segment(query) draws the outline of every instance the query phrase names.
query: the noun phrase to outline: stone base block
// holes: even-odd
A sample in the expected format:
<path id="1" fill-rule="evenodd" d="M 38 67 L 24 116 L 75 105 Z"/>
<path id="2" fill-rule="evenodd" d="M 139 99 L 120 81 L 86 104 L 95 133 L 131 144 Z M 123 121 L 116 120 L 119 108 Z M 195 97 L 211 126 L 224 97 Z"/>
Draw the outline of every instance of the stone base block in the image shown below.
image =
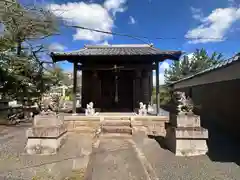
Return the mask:
<path id="1" fill-rule="evenodd" d="M 36 127 L 41 127 L 56 126 L 62 124 L 63 124 L 63 117 L 58 116 L 53 113 L 54 114 L 46 114 L 48 115 L 43 114 L 37 115 L 34 117 L 33 126 Z"/>
<path id="2" fill-rule="evenodd" d="M 61 124 L 61 125 L 45 127 L 33 127 L 28 129 L 26 133 L 26 136 L 29 138 L 55 138 L 60 136 L 64 133 L 67 132 L 67 125 L 65 124 Z"/>
<path id="3" fill-rule="evenodd" d="M 208 152 L 208 148 L 207 145 L 206 140 L 200 139 L 176 139 L 175 141 L 176 145 L 175 154 L 177 156 L 194 156 L 203 155 L 207 153 Z"/>
<path id="4" fill-rule="evenodd" d="M 64 143 L 67 137 L 67 130 L 66 125 L 62 124 L 62 125 L 50 127 L 34 127 L 27 130 L 27 143 L 25 149 L 28 154 L 34 154 L 49 155 L 56 154 L 59 149 Z"/>
<path id="5" fill-rule="evenodd" d="M 179 128 L 174 128 L 175 131 L 173 131 L 174 135 L 178 138 L 181 139 L 179 138 L 186 139 L 208 139 L 208 130 L 201 127 L 177 127 Z"/>
<path id="6" fill-rule="evenodd" d="M 167 129 L 166 140 L 166 144 L 170 151 L 171 150 L 177 156 L 192 156 L 203 155 L 207 153 L 208 151 L 208 147 L 206 141 L 208 137 L 207 130 L 206 130 L 202 128 L 197 129 L 200 131 L 196 131 L 196 129 L 192 128 L 189 130 L 191 128 L 176 128 L 170 127 Z"/>
<path id="7" fill-rule="evenodd" d="M 198 116 L 194 114 L 190 113 L 182 114 L 175 115 L 177 114 L 170 113 L 170 121 L 173 126 L 178 127 L 200 127 L 201 125 L 200 116 Z"/>
<path id="8" fill-rule="evenodd" d="M 61 135 L 62 136 L 54 139 L 55 138 L 29 138 L 27 142 L 27 144 L 25 148 L 26 152 L 31 155 L 37 154 L 42 155 L 51 155 L 56 154 L 59 149 L 65 142 L 67 137 L 67 133 L 65 133 Z"/>

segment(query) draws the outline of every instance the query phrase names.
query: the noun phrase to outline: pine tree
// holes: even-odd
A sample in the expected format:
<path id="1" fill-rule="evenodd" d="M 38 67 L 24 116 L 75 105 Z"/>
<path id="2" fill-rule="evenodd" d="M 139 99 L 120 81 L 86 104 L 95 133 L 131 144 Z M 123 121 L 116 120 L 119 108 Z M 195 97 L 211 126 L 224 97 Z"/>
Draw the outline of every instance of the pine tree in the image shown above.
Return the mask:
<path id="1" fill-rule="evenodd" d="M 173 62 L 173 63 L 168 70 L 165 71 L 165 80 L 167 84 L 181 79 L 190 75 L 192 75 L 208 68 L 216 64 L 220 61 L 223 60 L 223 55 L 220 53 L 215 52 L 210 55 L 208 54 L 206 50 L 202 49 L 197 49 L 193 54 L 192 58 L 189 59 L 187 56 L 184 56 L 182 60 Z"/>

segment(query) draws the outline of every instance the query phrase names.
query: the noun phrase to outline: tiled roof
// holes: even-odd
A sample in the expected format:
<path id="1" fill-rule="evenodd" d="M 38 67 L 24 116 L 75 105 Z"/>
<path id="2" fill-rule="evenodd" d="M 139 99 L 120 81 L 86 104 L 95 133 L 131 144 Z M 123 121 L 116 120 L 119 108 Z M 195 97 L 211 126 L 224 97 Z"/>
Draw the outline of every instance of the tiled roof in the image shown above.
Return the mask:
<path id="1" fill-rule="evenodd" d="M 151 45 L 95 45 L 93 46 L 89 45 L 85 45 L 84 48 L 76 51 L 68 52 L 53 52 L 51 53 L 52 57 L 63 56 L 110 56 L 135 55 L 150 55 L 169 56 L 169 59 L 174 59 L 178 60 L 181 55 L 181 51 L 163 51 L 154 47 Z"/>
<path id="2" fill-rule="evenodd" d="M 198 76 L 208 73 L 209 73 L 216 70 L 232 65 L 235 63 L 240 63 L 240 53 L 238 53 L 238 54 L 231 58 L 226 60 L 221 61 L 217 64 L 211 67 L 197 73 L 190 76 L 188 76 L 172 83 L 171 84 L 171 85 L 187 80 L 195 77 Z"/>

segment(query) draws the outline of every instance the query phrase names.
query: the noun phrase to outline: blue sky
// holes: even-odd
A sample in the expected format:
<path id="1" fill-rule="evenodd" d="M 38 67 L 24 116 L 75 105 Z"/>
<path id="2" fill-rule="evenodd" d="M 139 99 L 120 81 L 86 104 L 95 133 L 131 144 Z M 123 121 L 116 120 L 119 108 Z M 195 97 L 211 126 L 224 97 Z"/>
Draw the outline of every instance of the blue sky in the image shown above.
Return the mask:
<path id="1" fill-rule="evenodd" d="M 142 36 L 147 36 L 153 39 L 148 40 L 156 47 L 165 50 L 181 50 L 191 54 L 197 48 L 204 48 L 210 53 L 214 51 L 221 52 L 227 57 L 233 56 L 235 53 L 240 51 L 239 46 L 240 39 L 239 35 L 240 31 L 240 0 L 82 0 L 34 0 L 39 3 L 42 3 L 67 23 L 103 30 Z M 144 42 L 124 37 L 112 36 L 86 31 L 62 27 L 61 30 L 61 35 L 55 36 L 45 40 L 50 50 L 59 51 L 67 51 L 76 50 L 82 48 L 84 44 L 140 44 Z M 160 65 L 163 71 L 172 62 L 167 60 L 164 64 Z M 67 70 L 71 70 L 71 65 L 65 63 L 60 65 Z M 27 3 L 32 2 L 32 0 L 21 0 L 21 2 Z M 156 40 L 155 37 L 163 38 L 163 40 Z"/>

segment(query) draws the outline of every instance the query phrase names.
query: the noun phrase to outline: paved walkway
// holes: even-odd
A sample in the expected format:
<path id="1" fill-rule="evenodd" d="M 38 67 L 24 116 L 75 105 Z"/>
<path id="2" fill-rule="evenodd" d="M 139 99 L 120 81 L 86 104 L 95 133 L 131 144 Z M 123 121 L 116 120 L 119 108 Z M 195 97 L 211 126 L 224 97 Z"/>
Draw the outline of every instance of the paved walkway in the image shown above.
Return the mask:
<path id="1" fill-rule="evenodd" d="M 199 180 L 205 179 L 228 180 L 236 180 L 240 179 L 240 168 L 235 162 L 228 162 L 212 161 L 208 155 L 193 157 L 177 157 L 171 152 L 164 148 L 163 144 L 160 143 L 153 139 L 148 138 L 143 135 L 139 134 L 130 139 L 101 139 L 99 146 L 94 152 L 94 155 L 90 158 L 92 161 L 88 168 L 88 180 L 130 180 L 134 179 L 139 180 Z"/>
<path id="2" fill-rule="evenodd" d="M 91 158 L 92 162 L 89 164 L 90 172 L 88 179 L 97 180 L 146 180 L 147 178 L 146 174 L 142 165 L 132 145 L 128 139 L 101 139 L 100 142 L 99 147 L 95 150 L 94 154 Z"/>

